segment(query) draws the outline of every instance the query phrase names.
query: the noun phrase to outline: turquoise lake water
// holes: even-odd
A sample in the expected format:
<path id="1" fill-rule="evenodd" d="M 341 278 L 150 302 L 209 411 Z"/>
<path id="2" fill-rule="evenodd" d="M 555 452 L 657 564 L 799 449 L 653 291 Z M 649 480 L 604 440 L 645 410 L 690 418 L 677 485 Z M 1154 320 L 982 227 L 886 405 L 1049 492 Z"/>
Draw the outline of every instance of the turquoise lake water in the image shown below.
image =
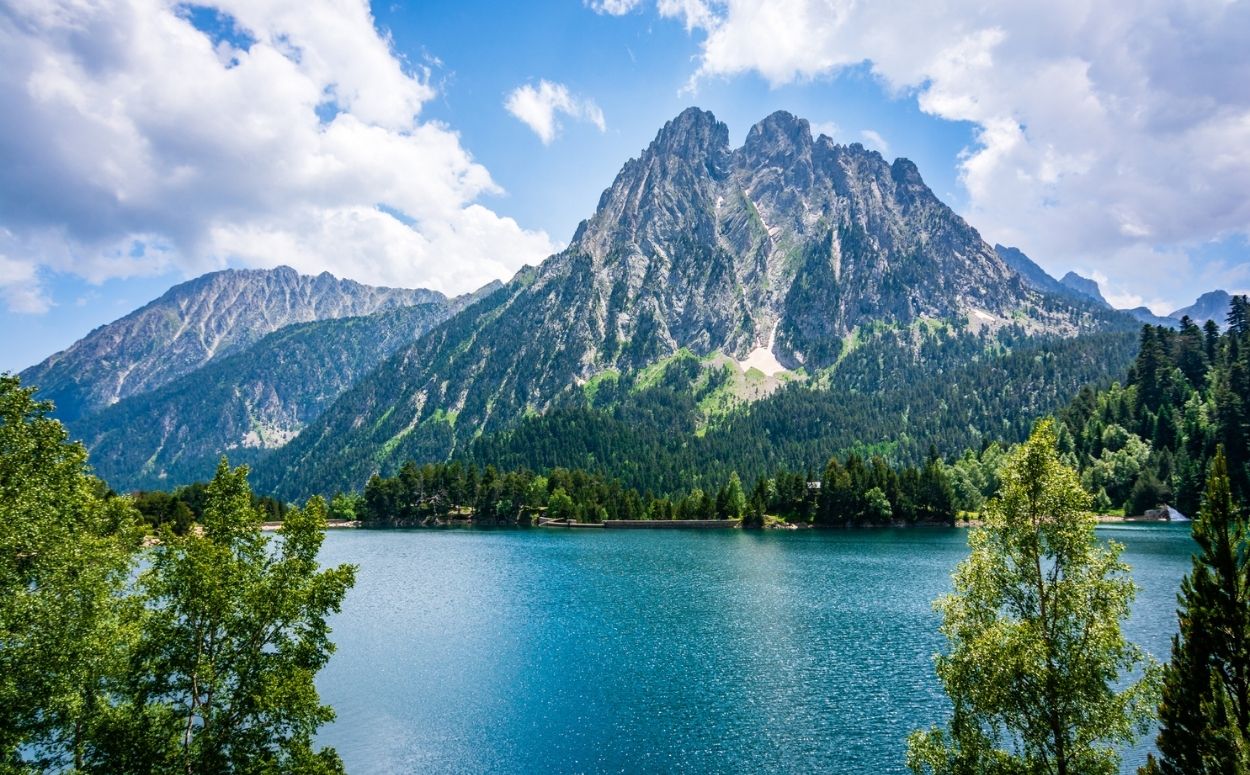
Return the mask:
<path id="1" fill-rule="evenodd" d="M 338 749 L 351 773 L 582 773 L 637 772 L 904 773 L 905 737 L 910 730 L 942 721 L 946 705 L 932 667 L 932 654 L 943 645 L 930 601 L 950 589 L 950 572 L 966 552 L 966 531 L 955 529 L 828 531 L 585 531 L 505 530 L 330 531 L 322 561 L 358 563 L 358 581 L 333 624 L 338 651 L 317 679 L 321 695 L 339 714 L 319 740 Z M 1175 596 L 1193 547 L 1186 525 L 1100 527 L 1098 535 L 1122 542 L 1140 592 L 1126 633 L 1160 659 L 1166 658 L 1175 624 Z M 1126 772 L 1144 758 L 1148 740 L 1126 754 Z"/>

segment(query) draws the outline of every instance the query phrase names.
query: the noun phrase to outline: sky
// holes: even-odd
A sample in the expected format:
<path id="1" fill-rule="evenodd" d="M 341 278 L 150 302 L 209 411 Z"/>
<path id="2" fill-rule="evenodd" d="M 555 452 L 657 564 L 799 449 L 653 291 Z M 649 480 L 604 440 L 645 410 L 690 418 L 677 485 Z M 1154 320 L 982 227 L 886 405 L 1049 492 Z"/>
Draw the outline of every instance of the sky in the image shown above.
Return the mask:
<path id="1" fill-rule="evenodd" d="M 464 292 L 537 262 L 564 246 L 623 164 L 647 145 L 664 123 L 692 104 L 713 111 L 740 145 L 751 125 L 779 108 L 808 119 L 815 132 L 915 161 L 929 186 L 991 242 L 1017 246 L 1057 277 L 1070 269 L 1098 280 L 1110 302 L 1168 313 L 1213 288 L 1250 289 L 1250 1 L 1105 3 L 1094 0 L 908 3 L 843 0 L 569 0 L 518 4 L 480 1 L 224 0 L 192 4 L 144 0 L 0 0 L 0 277 L 0 370 L 21 370 L 161 294 L 173 284 L 217 268 L 290 266 L 370 283 Z"/>

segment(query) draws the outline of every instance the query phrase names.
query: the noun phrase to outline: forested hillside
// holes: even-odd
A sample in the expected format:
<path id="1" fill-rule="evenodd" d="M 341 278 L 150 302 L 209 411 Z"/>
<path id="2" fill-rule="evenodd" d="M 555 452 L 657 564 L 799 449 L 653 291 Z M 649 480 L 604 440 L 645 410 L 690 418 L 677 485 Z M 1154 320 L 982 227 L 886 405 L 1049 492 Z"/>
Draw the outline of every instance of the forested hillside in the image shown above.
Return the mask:
<path id="1" fill-rule="evenodd" d="M 1166 501 L 1189 515 L 1197 514 L 1208 466 L 1219 444 L 1226 449 L 1229 476 L 1236 499 L 1246 503 L 1250 494 L 1250 303 L 1245 296 L 1233 297 L 1224 333 L 1214 320 L 1201 327 L 1184 317 L 1178 330 L 1153 326 L 1143 327 L 1138 354 L 1124 383 L 1103 391 L 1084 389 L 1061 415 L 1065 432 L 1060 434 L 1060 445 L 1082 469 L 1086 487 L 1106 506 L 1124 506 L 1133 513 Z"/>
<path id="2" fill-rule="evenodd" d="M 730 374 L 687 353 L 671 360 L 656 381 L 647 384 L 636 374 L 605 377 L 543 417 L 528 417 L 511 430 L 478 438 L 464 456 L 479 465 L 546 467 L 575 466 L 616 476 L 632 486 L 665 494 L 718 483 L 734 470 L 749 481 L 780 468 L 820 471 L 831 456 L 854 451 L 880 454 L 897 463 L 919 463 L 933 444 L 948 455 L 996 441 L 1010 444 L 1024 439 L 1036 417 L 1061 409 L 1083 385 L 1105 386 L 1123 377 L 1137 347 L 1133 333 L 1109 333 L 1073 339 L 997 339 L 947 329 L 883 333 L 851 353 L 831 372 L 805 382 L 792 382 L 759 402 L 734 405 L 723 389 Z"/>

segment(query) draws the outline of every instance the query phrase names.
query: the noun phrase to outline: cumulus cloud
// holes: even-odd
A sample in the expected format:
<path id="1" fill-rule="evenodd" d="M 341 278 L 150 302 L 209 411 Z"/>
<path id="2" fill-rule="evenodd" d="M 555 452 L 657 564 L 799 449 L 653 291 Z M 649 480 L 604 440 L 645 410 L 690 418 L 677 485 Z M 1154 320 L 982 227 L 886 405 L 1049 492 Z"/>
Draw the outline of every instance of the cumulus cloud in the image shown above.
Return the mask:
<path id="1" fill-rule="evenodd" d="M 15 260 L 0 253 L 0 297 L 10 312 L 36 314 L 46 312 L 51 306 L 50 301 L 40 287 L 37 276 L 37 267 L 31 263 Z"/>
<path id="2" fill-rule="evenodd" d="M 710 6 L 702 0 L 657 0 L 657 9 L 662 16 L 681 19 L 689 32 L 698 27 L 709 28 L 718 22 Z"/>
<path id="3" fill-rule="evenodd" d="M 879 132 L 871 129 L 865 129 L 860 132 L 862 138 L 867 144 L 871 148 L 885 155 L 889 155 L 889 144 Z"/>
<path id="4" fill-rule="evenodd" d="M 1156 298 L 1150 284 L 1166 283 L 1169 294 L 1195 291 L 1193 283 L 1177 283 L 1178 257 L 1200 242 L 1250 233 L 1250 84 L 1250 47 L 1245 45 L 1245 30 L 1250 29 L 1250 3 L 1178 3 L 1156 0 L 1130 4 L 1059 0 L 988 3 L 970 0 L 912 5 L 903 12 L 894 4 L 828 0 L 657 0 L 657 11 L 702 31 L 701 54 L 691 83 L 753 71 L 776 85 L 823 77 L 866 64 L 892 94 L 916 99 L 923 111 L 947 120 L 972 122 L 976 139 L 959 160 L 959 175 L 970 197 L 966 216 L 991 240 L 1019 246 L 1053 271 L 1091 263 L 1144 298 Z M 1226 264 L 1214 283 L 1250 288 L 1250 262 Z"/>
<path id="5" fill-rule="evenodd" d="M 632 11 L 640 5 L 641 0 L 586 0 L 586 5 L 597 13 L 616 16 L 624 15 Z"/>
<path id="6" fill-rule="evenodd" d="M 602 132 L 607 129 L 602 111 L 593 100 L 573 95 L 565 85 L 541 80 L 537 86 L 526 84 L 514 89 L 505 100 L 506 109 L 533 130 L 544 144 L 550 144 L 558 135 L 562 127 L 557 114 L 562 114 L 575 120 L 582 120 L 593 124 Z"/>
<path id="7" fill-rule="evenodd" d="M 0 18 L 0 177 L 0 225 L 6 236 L 3 252 L 29 266 L 74 273 L 93 281 L 179 269 L 194 273 L 236 262 L 264 266 L 286 263 L 307 271 L 325 270 L 366 282 L 464 291 L 541 259 L 555 248 L 548 237 L 491 212 L 477 201 L 500 190 L 447 125 L 419 118 L 423 105 L 435 96 L 428 72 L 410 68 L 379 33 L 364 0 L 317 0 L 296 4 L 274 0 L 208 0 L 192 8 L 158 0 L 120 0 L 101 4 L 58 0 L 10 0 Z M 7 304 L 37 307 L 38 290 L 24 302 L 4 286 Z"/>

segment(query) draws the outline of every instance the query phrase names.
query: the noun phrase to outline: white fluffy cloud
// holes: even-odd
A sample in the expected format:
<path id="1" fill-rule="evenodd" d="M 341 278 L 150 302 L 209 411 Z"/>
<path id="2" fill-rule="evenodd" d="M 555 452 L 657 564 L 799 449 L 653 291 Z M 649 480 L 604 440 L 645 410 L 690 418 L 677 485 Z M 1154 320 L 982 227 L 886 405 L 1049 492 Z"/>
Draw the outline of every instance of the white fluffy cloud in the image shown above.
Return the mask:
<path id="1" fill-rule="evenodd" d="M 479 197 L 500 191 L 486 169 L 472 159 L 450 126 L 419 119 L 423 104 L 435 96 L 427 73 L 408 68 L 379 33 L 364 0 L 206 0 L 194 9 L 161 0 L 6 0 L 0 19 L 0 168 L 0 227 L 5 235 L 4 296 L 10 307 L 38 305 L 35 265 L 98 280 L 178 269 L 194 273 L 236 261 L 259 267 L 286 263 L 307 271 L 325 270 L 366 282 L 464 291 L 541 259 L 555 248 L 546 234 L 526 230 L 478 204 Z M 10 282 L 16 259 L 33 271 Z M 10 288 L 35 288 L 24 298 Z"/>
<path id="2" fill-rule="evenodd" d="M 888 155 L 890 151 L 889 143 L 885 139 L 880 133 L 872 129 L 865 129 L 861 131 L 861 138 L 866 142 L 868 146 L 884 155 Z"/>
<path id="3" fill-rule="evenodd" d="M 632 11 L 640 5 L 641 0 L 585 0 L 587 6 L 597 13 L 616 16 L 624 15 Z"/>
<path id="4" fill-rule="evenodd" d="M 544 144 L 550 144 L 558 135 L 562 127 L 559 120 L 558 113 L 576 120 L 583 120 L 593 124 L 602 132 L 607 130 L 603 112 L 593 100 L 573 95 L 565 85 L 541 80 L 537 86 L 526 84 L 514 89 L 505 99 L 505 108 L 534 131 Z"/>
<path id="5" fill-rule="evenodd" d="M 50 308 L 50 301 L 39 285 L 37 274 L 37 268 L 33 263 L 16 260 L 0 254 L 0 297 L 10 312 L 39 314 L 45 312 Z"/>
<path id="6" fill-rule="evenodd" d="M 977 139 L 961 158 L 959 174 L 969 196 L 968 219 L 990 239 L 1017 245 L 1053 270 L 1085 265 L 1104 272 L 1118 295 L 1183 303 L 1201 278 L 1232 289 L 1250 289 L 1250 260 L 1198 267 L 1183 257 L 1201 242 L 1250 234 L 1250 50 L 1250 3 L 1178 3 L 1162 0 L 1127 3 L 1057 0 L 987 3 L 971 0 L 907 5 L 833 0 L 657 0 L 657 11 L 703 31 L 700 60 L 692 82 L 754 71 L 776 85 L 826 76 L 866 62 L 892 93 L 916 98 L 922 110 L 944 119 L 974 123 Z"/>

